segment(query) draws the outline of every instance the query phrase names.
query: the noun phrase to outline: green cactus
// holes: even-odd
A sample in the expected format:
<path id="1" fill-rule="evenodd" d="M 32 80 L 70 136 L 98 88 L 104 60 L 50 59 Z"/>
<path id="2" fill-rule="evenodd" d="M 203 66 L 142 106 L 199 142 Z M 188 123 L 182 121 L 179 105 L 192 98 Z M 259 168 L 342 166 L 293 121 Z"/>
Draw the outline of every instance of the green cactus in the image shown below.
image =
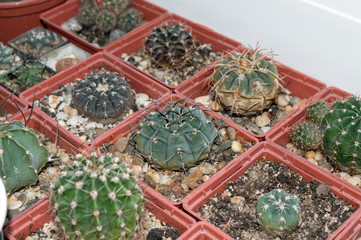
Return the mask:
<path id="1" fill-rule="evenodd" d="M 154 64 L 164 67 L 176 68 L 180 65 L 184 64 L 190 57 L 190 54 L 194 47 L 194 43 L 193 41 L 192 34 L 188 32 L 182 25 L 175 25 L 171 26 L 167 24 L 163 27 L 155 27 L 149 37 L 145 40 L 145 44 L 144 48 L 145 52 L 151 59 Z"/>
<path id="2" fill-rule="evenodd" d="M 252 115 L 262 111 L 271 105 L 278 93 L 279 87 L 279 82 L 280 78 L 278 74 L 276 65 L 271 61 L 264 59 L 268 54 L 261 54 L 258 50 L 248 49 L 240 53 L 231 53 L 229 57 L 217 63 L 214 71 L 210 78 L 214 85 L 212 89 L 216 93 L 216 97 L 226 109 L 238 115 Z"/>
<path id="3" fill-rule="evenodd" d="M 117 121 L 132 109 L 134 103 L 134 99 L 131 88 L 127 81 L 124 77 L 120 77 L 110 71 L 100 70 L 99 71 L 86 75 L 85 78 L 78 82 L 74 87 L 72 102 L 74 107 L 82 114 L 89 118 L 98 122 L 107 123 L 111 123 Z"/>
<path id="4" fill-rule="evenodd" d="M 328 113 L 330 108 L 329 107 L 327 103 L 322 101 L 318 101 L 312 104 L 307 107 L 307 115 L 309 119 L 318 124 L 321 124 L 322 120 L 326 113 Z"/>
<path id="5" fill-rule="evenodd" d="M 116 19 L 116 15 L 111 11 L 105 10 L 101 10 L 97 15 L 95 20 L 98 29 L 105 33 L 110 31 L 113 30 L 116 25 L 117 21 Z"/>
<path id="6" fill-rule="evenodd" d="M 267 193 L 263 194 L 258 201 L 256 209 L 257 211 L 257 217 L 262 227 L 268 232 L 274 235 L 279 236 L 284 236 L 288 235 L 293 232 L 298 225 L 301 217 L 301 209 L 300 205 L 299 200 L 296 195 L 291 195 L 285 192 L 281 189 L 277 189 Z"/>
<path id="7" fill-rule="evenodd" d="M 98 10 L 98 8 L 94 6 L 95 5 L 88 3 L 90 4 L 85 4 L 80 8 L 77 16 L 78 20 L 81 24 L 85 26 L 89 26 L 95 24 L 95 17 Z"/>
<path id="8" fill-rule="evenodd" d="M 107 155 L 98 158 L 96 154 L 92 154 L 89 160 L 78 154 L 72 165 L 66 166 L 63 170 L 53 190 L 52 198 L 60 221 L 70 239 L 85 239 L 89 240 L 108 239 L 133 239 L 135 234 L 139 217 L 142 210 L 142 194 L 137 184 L 137 180 L 127 169 L 120 159 Z"/>
<path id="9" fill-rule="evenodd" d="M 17 68 L 12 72 L 16 78 L 16 82 L 21 85 L 30 87 L 35 85 L 45 79 L 44 74 L 43 74 L 45 70 L 45 66 L 44 66 L 37 62 L 28 61 L 23 63 Z"/>
<path id="10" fill-rule="evenodd" d="M 293 142 L 296 146 L 305 150 L 312 150 L 316 149 L 321 146 L 322 142 L 322 133 L 320 127 L 316 124 L 312 122 L 306 122 L 306 121 L 298 124 L 292 128 L 291 133 L 291 138 Z"/>
<path id="11" fill-rule="evenodd" d="M 29 45 L 30 47 L 39 51 L 41 50 L 45 50 L 49 48 L 53 45 L 54 39 L 55 41 L 53 34 L 48 30 L 44 28 L 35 28 L 37 29 L 33 29 L 28 33 L 26 41 Z"/>
<path id="12" fill-rule="evenodd" d="M 101 6 L 105 7 L 107 10 L 112 11 L 117 15 L 118 15 L 125 11 L 131 4 L 132 3 L 128 0 L 102 0 Z"/>
<path id="13" fill-rule="evenodd" d="M 348 171 L 352 171 L 361 172 L 361 100 L 354 96 L 342 101 L 336 101 L 331 108 L 331 109 L 324 117 L 322 121 L 321 126 L 323 133 L 323 148 L 327 156 L 338 164 L 341 169 Z"/>
<path id="14" fill-rule="evenodd" d="M 31 184 L 35 184 L 38 180 L 38 173 L 48 160 L 48 151 L 38 140 L 35 134 L 20 121 L 13 121 L 9 123 L 1 124 L 0 129 L 0 176 L 4 183 L 7 193 L 11 193 L 24 186 Z"/>
<path id="15" fill-rule="evenodd" d="M 0 70 L 6 70 L 10 68 L 13 63 L 15 59 L 12 48 L 4 45 L 2 44 L 4 43 L 0 42 Z"/>
<path id="16" fill-rule="evenodd" d="M 132 30 L 140 25 L 142 21 L 144 16 L 143 12 L 139 11 L 139 10 L 134 8 L 130 8 L 120 15 L 118 22 L 119 28 L 125 32 L 128 32 Z"/>
<path id="17" fill-rule="evenodd" d="M 156 107 L 146 115 L 142 122 L 140 129 L 135 137 L 136 147 L 141 154 L 145 155 L 147 159 L 157 167 L 164 169 L 174 170 L 187 168 L 193 166 L 198 162 L 204 159 L 209 153 L 217 134 L 217 130 L 212 122 L 208 120 L 204 112 L 196 105 L 187 104 L 185 99 L 177 101 L 163 102 L 156 103 L 157 106 L 165 104 L 166 106 L 163 110 Z"/>

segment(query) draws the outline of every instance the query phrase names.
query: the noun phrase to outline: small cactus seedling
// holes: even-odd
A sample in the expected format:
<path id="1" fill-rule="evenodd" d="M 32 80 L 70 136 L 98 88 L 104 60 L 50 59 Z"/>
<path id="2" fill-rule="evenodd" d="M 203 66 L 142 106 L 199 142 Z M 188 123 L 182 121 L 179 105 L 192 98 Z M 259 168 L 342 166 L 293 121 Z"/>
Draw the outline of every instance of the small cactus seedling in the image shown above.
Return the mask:
<path id="1" fill-rule="evenodd" d="M 307 107 L 307 114 L 309 119 L 318 124 L 321 124 L 322 120 L 326 113 L 328 113 L 330 109 L 327 103 L 322 101 L 318 101 L 312 104 Z"/>
<path id="2" fill-rule="evenodd" d="M 140 25 L 142 21 L 144 16 L 143 12 L 133 8 L 130 8 L 120 15 L 118 22 L 119 27 L 122 31 L 127 32 L 131 31 L 132 30 Z"/>
<path id="3" fill-rule="evenodd" d="M 96 17 L 96 25 L 98 29 L 105 33 L 110 31 L 113 30 L 117 23 L 116 16 L 112 11 L 107 10 L 103 10 L 99 12 Z"/>
<path id="4" fill-rule="evenodd" d="M 125 78 L 108 71 L 100 70 L 89 74 L 77 83 L 74 88 L 72 101 L 75 108 L 77 108 L 80 113 L 93 120 L 103 123 L 110 123 L 116 121 L 127 113 L 134 106 L 134 100 L 131 88 Z"/>
<path id="5" fill-rule="evenodd" d="M 45 70 L 45 66 L 44 66 L 37 62 L 28 61 L 23 63 L 17 68 L 12 72 L 16 78 L 16 82 L 21 85 L 31 87 L 44 80 L 45 78 L 43 74 Z"/>
<path id="6" fill-rule="evenodd" d="M 81 24 L 85 26 L 89 26 L 95 24 L 95 18 L 98 8 L 89 3 L 90 4 L 85 4 L 80 8 L 77 16 L 78 20 Z"/>
<path id="7" fill-rule="evenodd" d="M 38 173 L 48 160 L 48 151 L 38 140 L 35 134 L 20 121 L 13 121 L 9 123 L 1 124 L 0 129 L 0 176 L 4 183 L 7 193 L 11 193 L 24 186 L 31 184 L 35 184 L 38 180 Z"/>
<path id="8" fill-rule="evenodd" d="M 13 63 L 15 59 L 14 57 L 12 48 L 9 47 L 2 44 L 4 43 L 0 42 L 0 70 L 6 70 L 10 68 Z"/>
<path id="9" fill-rule="evenodd" d="M 338 164 L 341 169 L 351 171 L 361 172 L 361 100 L 354 96 L 342 101 L 336 101 L 329 112 L 323 118 L 321 126 L 323 133 L 323 148 L 327 156 Z"/>
<path id="10" fill-rule="evenodd" d="M 125 11 L 131 4 L 132 3 L 128 0 L 101 0 L 101 6 L 102 6 L 109 10 L 114 12 L 117 16 L 118 15 Z"/>
<path id="11" fill-rule="evenodd" d="M 52 46 L 52 45 L 54 41 L 54 37 L 52 33 L 48 30 L 43 28 L 38 28 L 31 30 L 28 34 L 26 41 L 29 45 L 32 48 L 39 51 L 42 50 L 46 49 Z"/>
<path id="12" fill-rule="evenodd" d="M 145 46 L 144 48 L 145 52 L 151 59 L 154 64 L 164 67 L 171 67 L 175 68 L 184 63 L 189 59 L 190 54 L 194 47 L 194 43 L 193 41 L 192 34 L 188 32 L 182 25 L 175 25 L 171 26 L 167 24 L 163 27 L 155 27 L 149 37 L 145 41 Z"/>
<path id="13" fill-rule="evenodd" d="M 140 214 L 142 210 L 142 194 L 137 184 L 137 180 L 124 165 L 119 158 L 108 155 L 97 157 L 96 154 L 92 154 L 89 160 L 78 154 L 72 166 L 66 166 L 62 171 L 53 191 L 52 200 L 61 223 L 70 239 L 85 239 L 89 240 L 110 239 L 134 239 L 135 232 Z"/>
<path id="14" fill-rule="evenodd" d="M 294 142 L 296 146 L 305 150 L 312 150 L 316 149 L 321 146 L 322 142 L 322 133 L 320 127 L 316 124 L 312 122 L 302 122 L 293 127 L 291 133 L 291 138 L 293 142 Z"/>
<path id="15" fill-rule="evenodd" d="M 252 115 L 270 106 L 273 102 L 279 91 L 279 82 L 280 78 L 278 74 L 276 65 L 271 61 L 264 59 L 268 54 L 261 54 L 258 50 L 248 49 L 241 53 L 231 53 L 229 57 L 217 63 L 214 71 L 210 78 L 214 85 L 212 89 L 216 94 L 216 96 L 227 110 L 231 110 L 231 112 L 240 115 Z"/>
<path id="16" fill-rule="evenodd" d="M 284 236 L 288 235 L 293 232 L 298 225 L 301 217 L 301 209 L 299 201 L 297 196 L 291 195 L 285 192 L 281 189 L 277 189 L 267 193 L 263 194 L 260 198 L 257 203 L 257 217 L 262 227 L 268 232 L 274 235 L 279 236 Z"/>
<path id="17" fill-rule="evenodd" d="M 163 169 L 174 170 L 187 168 L 193 166 L 198 162 L 204 159 L 209 153 L 217 134 L 217 130 L 212 122 L 208 120 L 204 112 L 196 105 L 188 105 L 184 99 L 174 102 L 172 101 L 155 105 L 166 104 L 165 109 L 154 109 L 146 115 L 142 122 L 140 129 L 135 137 L 136 147 L 141 154 L 145 155 L 147 159 L 157 167 Z"/>

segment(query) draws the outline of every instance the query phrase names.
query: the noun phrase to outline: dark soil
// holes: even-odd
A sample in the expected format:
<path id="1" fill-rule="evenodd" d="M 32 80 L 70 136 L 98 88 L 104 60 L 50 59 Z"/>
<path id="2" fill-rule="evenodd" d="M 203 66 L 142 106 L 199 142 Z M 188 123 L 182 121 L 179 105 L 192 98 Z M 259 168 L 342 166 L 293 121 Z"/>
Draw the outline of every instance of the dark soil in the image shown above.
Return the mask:
<path id="1" fill-rule="evenodd" d="M 213 224 L 222 229 L 233 238 L 238 239 L 285 239 L 289 240 L 302 239 L 327 239 L 341 224 L 347 220 L 356 209 L 349 203 L 342 200 L 330 191 L 330 186 L 316 181 L 306 182 L 300 174 L 291 171 L 291 169 L 281 164 L 264 160 L 255 164 L 246 171 L 245 174 L 234 182 L 230 182 L 225 191 L 209 200 L 198 212 L 203 218 L 207 219 Z M 257 201 L 262 194 L 282 187 L 288 193 L 296 195 L 300 200 L 301 207 L 303 214 L 299 225 L 293 233 L 288 236 L 281 238 L 273 237 L 261 229 L 256 217 L 256 207 Z"/>

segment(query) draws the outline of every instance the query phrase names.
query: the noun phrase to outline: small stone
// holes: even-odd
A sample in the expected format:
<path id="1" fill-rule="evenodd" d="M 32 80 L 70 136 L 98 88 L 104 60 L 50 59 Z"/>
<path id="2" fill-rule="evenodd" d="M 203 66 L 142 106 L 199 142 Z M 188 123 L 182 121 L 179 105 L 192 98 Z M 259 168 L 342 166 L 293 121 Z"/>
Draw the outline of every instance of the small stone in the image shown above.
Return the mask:
<path id="1" fill-rule="evenodd" d="M 204 161 L 201 165 L 200 163 L 199 169 L 203 174 L 207 175 L 212 173 L 213 169 L 213 165 L 209 163 L 205 162 Z"/>
<path id="2" fill-rule="evenodd" d="M 225 167 L 226 166 L 226 162 L 224 161 L 221 162 L 216 165 L 216 170 L 218 171 Z"/>
<path id="3" fill-rule="evenodd" d="M 152 178 L 152 179 L 157 185 L 160 181 L 160 176 L 155 170 L 151 169 L 146 173 Z"/>
<path id="4" fill-rule="evenodd" d="M 58 121 L 63 120 L 67 120 L 69 117 L 69 115 L 64 112 L 58 112 L 56 115 L 57 122 Z"/>
<path id="5" fill-rule="evenodd" d="M 142 167 L 139 165 L 132 165 L 131 170 L 132 168 L 132 173 L 136 175 L 139 175 L 142 171 Z"/>
<path id="6" fill-rule="evenodd" d="M 136 104 L 139 108 L 142 108 L 148 106 L 151 102 L 151 101 L 148 95 L 143 93 L 139 93 L 138 95 L 137 93 Z"/>
<path id="7" fill-rule="evenodd" d="M 219 100 L 216 100 L 212 102 L 211 105 L 211 109 L 214 111 L 218 111 L 222 110 L 222 107 L 218 101 Z"/>
<path id="8" fill-rule="evenodd" d="M 72 118 L 78 116 L 78 110 L 74 108 L 73 108 L 70 113 L 69 117 Z"/>
<path id="9" fill-rule="evenodd" d="M 168 175 L 164 174 L 160 176 L 160 182 L 158 183 L 166 185 L 171 179 Z"/>
<path id="10" fill-rule="evenodd" d="M 66 107 L 65 105 L 63 109 L 64 113 L 65 113 L 69 115 L 71 114 L 72 107 L 68 105 L 66 105 Z"/>
<path id="11" fill-rule="evenodd" d="M 75 17 L 73 17 L 69 19 L 68 22 L 70 29 L 73 32 L 78 32 L 82 30 L 82 25 L 79 23 L 77 18 Z"/>
<path id="12" fill-rule="evenodd" d="M 301 101 L 301 98 L 297 96 L 295 96 L 291 98 L 290 103 L 292 106 L 296 104 L 300 101 Z"/>
<path id="13" fill-rule="evenodd" d="M 276 117 L 278 121 L 282 120 L 286 115 L 284 111 L 280 110 L 279 109 L 276 113 Z"/>
<path id="14" fill-rule="evenodd" d="M 293 107 L 289 105 L 287 105 L 284 110 L 284 113 L 287 115 L 291 112 L 293 111 Z"/>
<path id="15" fill-rule="evenodd" d="M 260 115 L 255 118 L 255 122 L 258 127 L 262 127 L 266 126 L 270 124 L 270 118 L 266 116 L 262 115 Z"/>
<path id="16" fill-rule="evenodd" d="M 315 154 L 315 152 L 313 151 L 307 151 L 305 155 L 305 156 L 306 159 L 310 158 L 314 158 Z"/>
<path id="17" fill-rule="evenodd" d="M 82 142 L 85 142 L 87 140 L 87 136 L 85 135 L 83 135 L 79 137 Z"/>
<path id="18" fill-rule="evenodd" d="M 207 181 L 210 177 L 208 175 L 204 175 L 202 178 L 203 183 L 204 182 Z"/>
<path id="19" fill-rule="evenodd" d="M 287 143 L 285 147 L 287 148 L 285 149 L 289 149 L 288 150 L 292 148 L 293 147 L 295 146 L 291 143 Z"/>
<path id="20" fill-rule="evenodd" d="M 323 184 L 321 183 L 317 186 L 316 191 L 317 195 L 319 196 L 328 194 L 330 191 L 330 185 L 326 184 Z"/>
<path id="21" fill-rule="evenodd" d="M 57 172 L 56 168 L 52 167 L 48 167 L 46 170 L 49 175 L 51 176 L 56 174 Z"/>
<path id="22" fill-rule="evenodd" d="M 197 180 L 201 178 L 203 176 L 202 172 L 198 169 L 197 169 L 191 173 L 182 180 L 182 184 L 186 184 L 190 189 L 195 189 L 199 184 L 198 185 Z"/>
<path id="23" fill-rule="evenodd" d="M 49 95 L 48 100 L 48 102 L 49 106 L 55 109 L 56 109 L 56 108 L 63 99 L 63 97 L 54 95 Z"/>
<path id="24" fill-rule="evenodd" d="M 23 204 L 23 202 L 18 200 L 17 200 L 15 196 L 10 196 L 12 197 L 8 198 L 8 209 L 12 210 L 19 209 Z"/>
<path id="25" fill-rule="evenodd" d="M 61 28 L 67 30 L 67 31 L 71 31 L 70 24 L 69 26 L 68 22 L 65 22 L 61 24 Z"/>
<path id="26" fill-rule="evenodd" d="M 73 117 L 68 119 L 66 123 L 66 124 L 71 126 L 75 126 L 79 125 L 80 121 L 81 123 L 81 118 L 79 116 L 75 116 Z"/>
<path id="27" fill-rule="evenodd" d="M 243 147 L 238 141 L 233 141 L 231 147 L 232 151 L 238 153 L 242 153 L 244 152 Z"/>
<path id="28" fill-rule="evenodd" d="M 278 106 L 282 108 L 288 105 L 290 101 L 291 100 L 289 95 L 281 94 L 276 98 L 276 102 Z"/>
<path id="29" fill-rule="evenodd" d="M 137 63 L 141 61 L 143 59 L 141 57 L 137 56 L 133 56 L 134 61 Z"/>
<path id="30" fill-rule="evenodd" d="M 340 178 L 344 180 L 349 181 L 347 180 L 351 178 L 351 177 L 348 173 L 342 172 L 340 174 Z"/>
<path id="31" fill-rule="evenodd" d="M 271 128 L 272 127 L 266 126 L 264 127 L 261 128 L 261 129 L 263 132 L 264 133 L 268 132 Z"/>
<path id="32" fill-rule="evenodd" d="M 326 170 L 330 172 L 333 170 L 332 165 L 328 162 L 322 162 L 319 166 Z"/>
<path id="33" fill-rule="evenodd" d="M 85 127 L 85 129 L 95 129 L 97 127 L 97 123 L 95 122 L 92 122 L 88 123 Z"/>
<path id="34" fill-rule="evenodd" d="M 109 36 L 109 43 L 110 43 L 118 39 L 126 34 L 125 32 L 119 29 L 115 29 L 113 30 L 112 30 Z"/>
<path id="35" fill-rule="evenodd" d="M 321 152 L 320 151 L 316 151 L 314 158 L 316 161 L 321 161 L 323 158 L 323 156 Z"/>
<path id="36" fill-rule="evenodd" d="M 307 158 L 307 160 L 315 164 L 316 165 L 318 165 L 318 162 L 313 158 Z"/>
<path id="37" fill-rule="evenodd" d="M 95 129 L 95 130 L 93 134 L 93 138 L 95 139 L 101 136 L 102 135 L 106 132 L 106 130 L 102 128 L 99 128 Z"/>
<path id="38" fill-rule="evenodd" d="M 236 138 L 237 133 L 235 129 L 231 127 L 227 127 L 226 129 L 226 133 L 228 137 L 229 140 L 234 141 Z"/>
<path id="39" fill-rule="evenodd" d="M 235 204 L 237 204 L 241 202 L 243 199 L 244 201 L 244 198 L 240 196 L 235 196 L 231 198 L 230 197 L 230 201 Z"/>
<path id="40" fill-rule="evenodd" d="M 206 96 L 201 96 L 196 98 L 195 101 L 196 102 L 201 103 L 203 105 L 207 107 L 209 107 L 210 103 L 210 96 L 208 95 L 204 95 Z"/>
<path id="41" fill-rule="evenodd" d="M 144 68 L 144 69 L 148 67 L 148 61 L 146 60 L 142 60 L 144 61 L 139 62 L 139 67 Z"/>
<path id="42" fill-rule="evenodd" d="M 350 178 L 346 181 L 355 186 L 356 186 L 360 184 L 360 179 L 359 179 L 352 177 Z"/>
<path id="43" fill-rule="evenodd" d="M 121 137 L 123 138 L 120 138 L 114 143 L 116 150 L 120 152 L 120 153 L 124 152 L 125 149 L 128 143 L 128 139 L 125 137 Z"/>
<path id="44" fill-rule="evenodd" d="M 188 192 L 189 190 L 188 186 L 186 184 L 182 183 L 181 186 L 185 192 Z"/>

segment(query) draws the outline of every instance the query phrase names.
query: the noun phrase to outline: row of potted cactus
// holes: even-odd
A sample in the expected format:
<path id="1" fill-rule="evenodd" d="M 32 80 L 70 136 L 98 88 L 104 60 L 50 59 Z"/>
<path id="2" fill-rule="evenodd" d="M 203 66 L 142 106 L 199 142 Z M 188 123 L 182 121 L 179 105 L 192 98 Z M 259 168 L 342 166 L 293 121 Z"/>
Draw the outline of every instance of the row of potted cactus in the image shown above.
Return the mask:
<path id="1" fill-rule="evenodd" d="M 28 90 L 11 93 L 1 87 L 2 109 L 13 117 L 4 119 L 2 126 L 2 174 L 8 194 L 38 181 L 37 175 L 48 159 L 45 148 L 34 139 L 27 143 L 26 138 L 36 138 L 30 127 L 39 131 L 70 154 L 79 153 L 71 159 L 71 164 L 61 163 L 58 177 L 50 198 L 44 199 L 9 222 L 4 229 L 8 239 L 19 239 L 38 229 L 42 223 L 31 229 L 33 222 L 44 223 L 53 219 L 53 209 L 69 237 L 91 239 L 136 238 L 138 222 L 144 206 L 162 221 L 177 228 L 181 234 L 179 239 L 219 239 L 246 238 L 232 231 L 232 221 L 247 221 L 243 219 L 231 219 L 219 225 L 202 213 L 207 203 L 218 198 L 238 205 L 246 196 L 228 195 L 233 182 L 253 171 L 253 167 L 267 159 L 270 165 L 279 164 L 306 181 L 321 187 L 330 186 L 327 196 L 348 211 L 334 212 L 345 216 L 327 232 L 315 239 L 354 239 L 359 236 L 360 209 L 360 189 L 319 167 L 302 157 L 307 150 L 313 150 L 322 145 L 323 157 L 341 171 L 357 172 L 359 156 L 358 132 L 360 100 L 354 97 L 331 105 L 315 101 L 319 99 L 332 103 L 335 99 L 327 96 L 334 88 L 326 89 L 326 85 L 273 60 L 272 55 L 258 49 L 247 48 L 235 41 L 206 28 L 142 0 L 135 0 L 131 9 L 128 1 L 103 0 L 83 3 L 70 1 L 43 14 L 41 18 L 47 28 L 63 36 L 58 37 L 44 28 L 24 36 L 24 43 L 17 39 L 7 43 L 23 61 L 43 59 L 44 64 L 50 63 L 48 48 L 59 38 L 95 55 L 85 55 L 86 60 L 64 54 L 65 58 L 51 65 L 56 67 L 54 75 L 39 83 L 31 81 Z M 278 188 L 287 186 L 285 177 L 284 182 L 275 183 L 274 190 L 269 193 L 259 190 L 253 195 L 259 198 L 253 221 L 272 236 L 294 239 L 316 233 L 302 233 L 306 219 L 304 208 L 309 208 L 299 193 L 292 194 Z M 115 30 L 123 31 L 113 43 L 100 39 L 97 44 L 93 36 L 111 36 Z M 284 148 L 291 139 L 298 148 L 298 155 Z M 299 123 L 306 113 L 320 123 Z M 19 66 L 11 63 L 10 72 L 17 79 L 16 70 Z M 81 38 L 86 35 L 80 28 L 92 33 L 89 42 Z M 25 67 L 25 79 L 35 75 Z M 146 104 L 137 102 L 145 95 L 149 98 Z M 172 83 L 167 75 L 180 79 Z M 325 198 L 313 192 L 317 201 Z M 344 99 L 350 94 L 345 93 L 337 98 Z M 142 26 L 139 16 L 144 16 L 145 22 Z M 18 159 L 25 159 L 30 164 L 25 165 Z M 60 52 L 61 46 L 56 46 L 54 51 Z M 8 151 L 17 153 L 20 157 L 13 156 Z M 44 159 L 35 166 L 34 156 L 37 161 Z M 14 174 L 21 168 L 23 174 Z M 31 45 L 34 51 L 26 52 Z M 137 27 L 131 31 L 129 25 Z M 180 69 L 187 73 L 182 75 Z"/>

